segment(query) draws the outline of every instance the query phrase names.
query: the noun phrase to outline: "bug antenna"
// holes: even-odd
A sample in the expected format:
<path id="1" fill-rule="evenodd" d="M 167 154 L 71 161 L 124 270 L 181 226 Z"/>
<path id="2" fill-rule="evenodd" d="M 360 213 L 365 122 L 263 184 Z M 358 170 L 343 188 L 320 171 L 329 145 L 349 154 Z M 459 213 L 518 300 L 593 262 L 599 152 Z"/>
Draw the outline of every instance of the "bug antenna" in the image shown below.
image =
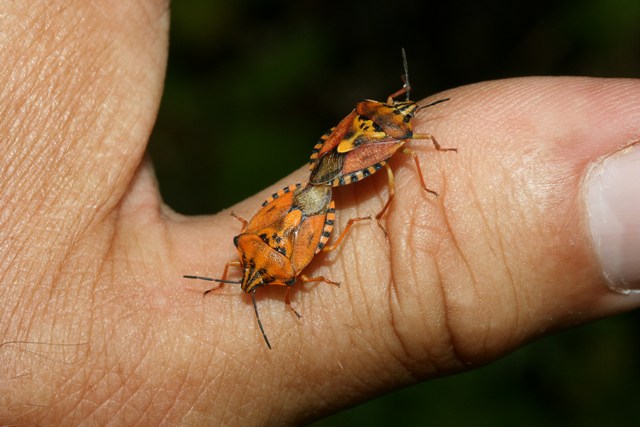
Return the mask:
<path id="1" fill-rule="evenodd" d="M 251 293 L 252 297 L 252 300 L 256 317 L 260 330 L 268 348 L 271 350 L 272 348 L 264 330 L 262 323 L 260 319 L 255 298 L 255 294 L 257 289 L 256 287 Z"/>
<path id="2" fill-rule="evenodd" d="M 423 106 L 422 108 L 427 108 L 450 100 L 450 98 L 444 98 L 435 101 Z"/>
<path id="3" fill-rule="evenodd" d="M 220 283 L 237 284 L 241 284 L 242 282 L 237 280 L 235 281 L 231 280 L 227 280 L 217 279 L 201 276 L 191 275 L 184 275 L 181 277 L 189 279 L 194 279 L 207 281 L 211 281 Z"/>
<path id="4" fill-rule="evenodd" d="M 430 103 L 425 105 L 419 105 L 417 109 L 416 108 L 416 112 L 436 105 L 441 103 L 446 102 L 450 100 L 450 98 L 443 98 Z"/>
<path id="5" fill-rule="evenodd" d="M 403 78 L 404 82 L 404 86 L 406 89 L 406 100 L 409 101 L 410 99 L 410 92 L 411 88 L 409 80 L 408 67 L 408 63 L 405 50 L 404 47 L 401 50 L 403 59 L 403 63 L 404 73 Z"/>

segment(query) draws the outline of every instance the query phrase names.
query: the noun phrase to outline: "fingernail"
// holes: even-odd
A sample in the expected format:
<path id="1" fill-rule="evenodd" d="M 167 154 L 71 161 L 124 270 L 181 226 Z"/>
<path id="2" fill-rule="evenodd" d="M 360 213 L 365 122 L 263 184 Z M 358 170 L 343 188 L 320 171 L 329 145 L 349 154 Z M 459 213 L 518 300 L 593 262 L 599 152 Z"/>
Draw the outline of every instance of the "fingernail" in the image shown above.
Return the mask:
<path id="1" fill-rule="evenodd" d="M 611 288 L 621 293 L 640 293 L 640 143 L 612 155 L 592 167 L 587 178 L 586 196 L 590 230 L 593 240 L 594 247 L 600 260 L 604 275 L 609 282 Z"/>

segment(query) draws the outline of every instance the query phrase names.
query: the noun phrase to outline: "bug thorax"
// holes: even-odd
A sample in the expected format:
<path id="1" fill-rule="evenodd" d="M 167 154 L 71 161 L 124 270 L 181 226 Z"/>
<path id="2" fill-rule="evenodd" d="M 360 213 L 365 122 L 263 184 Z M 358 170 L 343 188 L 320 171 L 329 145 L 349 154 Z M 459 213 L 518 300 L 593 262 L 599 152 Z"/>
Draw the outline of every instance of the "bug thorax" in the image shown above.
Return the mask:
<path id="1" fill-rule="evenodd" d="M 372 100 L 365 100 L 357 104 L 356 109 L 357 114 L 361 115 L 371 120 L 378 127 L 391 138 L 398 139 L 410 139 L 413 135 L 411 120 L 419 108 L 418 104 L 410 100 L 394 102 L 390 105 L 386 103 Z"/>

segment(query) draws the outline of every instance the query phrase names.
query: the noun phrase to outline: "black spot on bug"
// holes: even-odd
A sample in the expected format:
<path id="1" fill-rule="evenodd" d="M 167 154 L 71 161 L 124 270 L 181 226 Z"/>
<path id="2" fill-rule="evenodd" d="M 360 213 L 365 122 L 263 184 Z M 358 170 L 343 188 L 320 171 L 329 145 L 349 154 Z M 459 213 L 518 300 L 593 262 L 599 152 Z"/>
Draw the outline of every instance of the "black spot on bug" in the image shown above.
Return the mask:
<path id="1" fill-rule="evenodd" d="M 370 140 L 364 135 L 360 135 L 355 139 L 353 143 L 354 147 L 358 147 L 368 142 Z"/>
<path id="2" fill-rule="evenodd" d="M 368 131 L 371 127 L 372 122 L 371 122 L 368 120 L 364 121 L 360 121 L 358 128 L 363 131 Z"/>
<path id="3" fill-rule="evenodd" d="M 268 284 L 274 282 L 275 280 L 275 278 L 271 276 L 267 275 L 264 275 L 264 271 L 262 270 L 261 269 L 260 274 L 262 278 L 262 282 L 265 284 Z"/>

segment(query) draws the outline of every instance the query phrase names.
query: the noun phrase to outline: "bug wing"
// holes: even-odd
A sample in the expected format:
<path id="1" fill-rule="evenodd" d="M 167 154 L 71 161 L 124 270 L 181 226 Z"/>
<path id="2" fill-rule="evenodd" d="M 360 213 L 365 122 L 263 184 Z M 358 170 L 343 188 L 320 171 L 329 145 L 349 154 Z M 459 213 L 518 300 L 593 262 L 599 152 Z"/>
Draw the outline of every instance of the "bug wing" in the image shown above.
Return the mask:
<path id="1" fill-rule="evenodd" d="M 314 256 L 323 248 L 327 241 L 333 228 L 335 217 L 335 211 L 331 187 L 327 186 L 317 186 L 309 185 L 296 193 L 294 200 L 294 204 L 304 216 L 296 233 L 293 251 L 291 258 L 291 263 L 294 270 L 299 273 L 310 263 Z"/>
<path id="2" fill-rule="evenodd" d="M 294 191 L 302 185 L 297 184 L 285 188 L 272 195 L 264 202 L 262 207 L 249 222 L 244 232 L 247 233 L 257 233 L 261 230 L 283 220 L 288 213 L 292 205 Z"/>
<path id="3" fill-rule="evenodd" d="M 345 138 L 349 138 L 353 133 L 353 126 L 354 120 L 358 115 L 353 111 L 343 119 L 342 119 L 338 125 L 332 128 L 323 135 L 315 146 L 314 146 L 310 160 L 310 169 L 313 169 L 314 164 L 317 160 L 335 149 Z"/>
<path id="4" fill-rule="evenodd" d="M 341 170 L 341 175 L 346 175 L 356 173 L 361 171 L 370 170 L 369 174 L 374 173 L 378 168 L 374 167 L 384 163 L 388 159 L 401 147 L 406 143 L 402 140 L 388 139 L 369 144 L 362 145 L 357 149 L 345 154 Z"/>
<path id="5" fill-rule="evenodd" d="M 293 253 L 291 259 L 291 263 L 292 267 L 296 273 L 300 273 L 311 261 L 318 251 L 319 242 L 323 237 L 326 214 L 321 214 L 306 218 L 299 230 L 296 237 Z"/>

